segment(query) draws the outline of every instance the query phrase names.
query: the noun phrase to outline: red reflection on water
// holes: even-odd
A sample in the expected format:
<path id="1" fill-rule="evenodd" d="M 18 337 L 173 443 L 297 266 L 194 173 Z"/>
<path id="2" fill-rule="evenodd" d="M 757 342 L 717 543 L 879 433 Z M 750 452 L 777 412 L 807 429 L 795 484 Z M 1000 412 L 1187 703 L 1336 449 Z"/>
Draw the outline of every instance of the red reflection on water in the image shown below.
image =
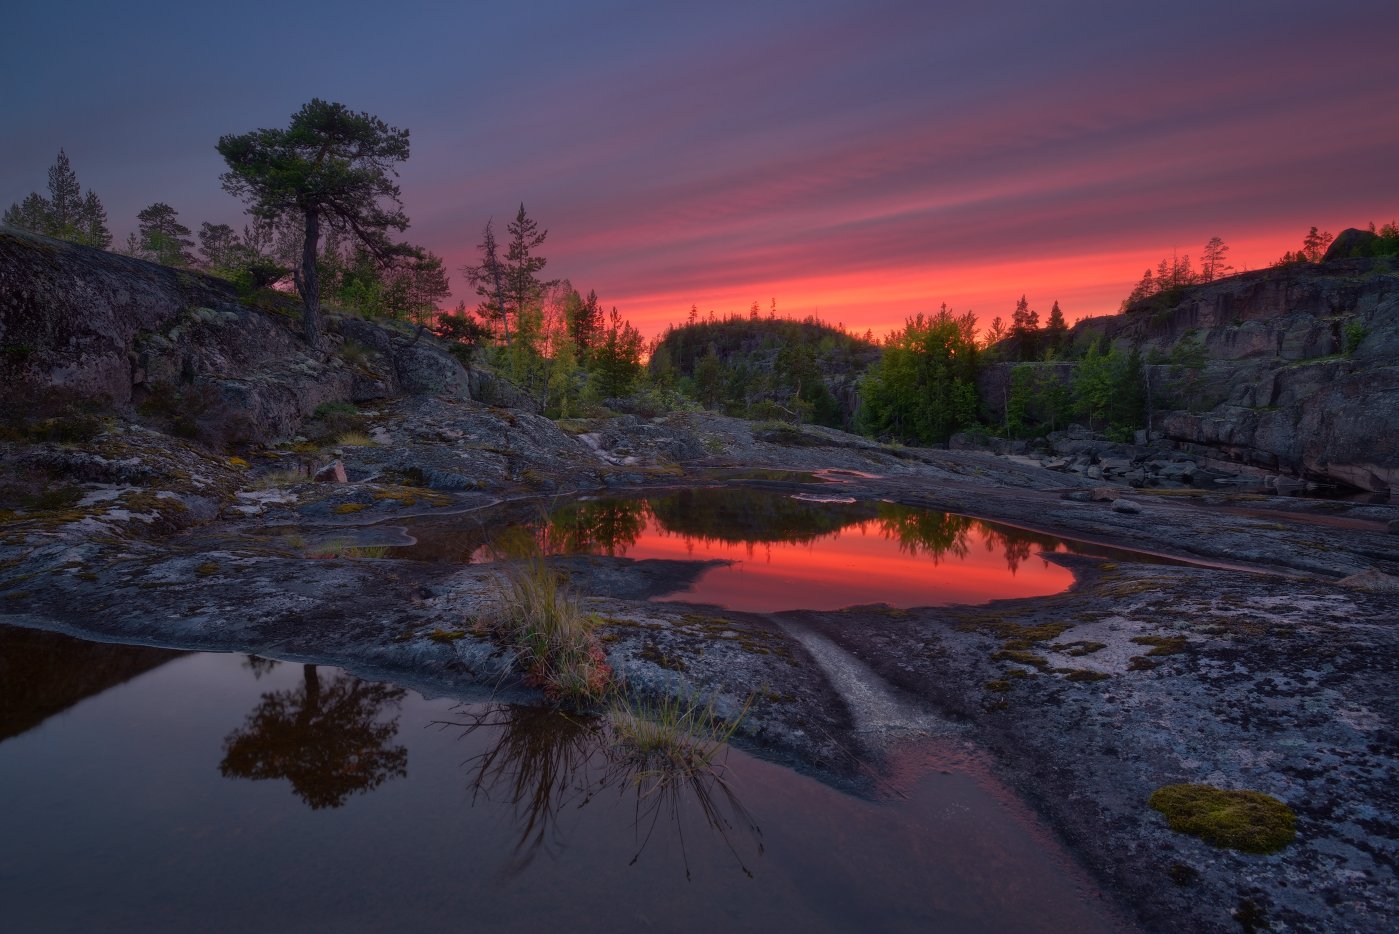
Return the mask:
<path id="1" fill-rule="evenodd" d="M 857 523 L 809 542 L 733 543 L 681 535 L 664 530 L 651 515 L 642 534 L 625 551 L 633 559 L 724 560 L 734 563 L 708 569 L 689 589 L 665 595 L 662 600 L 710 603 L 737 610 L 767 612 L 794 609 L 829 610 L 865 603 L 885 603 L 900 607 L 981 603 L 996 599 L 1040 596 L 1062 592 L 1073 582 L 1071 571 L 1033 555 L 1009 567 L 1003 535 L 979 523 L 965 530 L 965 553 L 946 552 L 939 557 L 913 551 L 890 534 L 880 519 Z M 1037 550 L 1065 550 L 1060 546 L 1046 546 Z"/>

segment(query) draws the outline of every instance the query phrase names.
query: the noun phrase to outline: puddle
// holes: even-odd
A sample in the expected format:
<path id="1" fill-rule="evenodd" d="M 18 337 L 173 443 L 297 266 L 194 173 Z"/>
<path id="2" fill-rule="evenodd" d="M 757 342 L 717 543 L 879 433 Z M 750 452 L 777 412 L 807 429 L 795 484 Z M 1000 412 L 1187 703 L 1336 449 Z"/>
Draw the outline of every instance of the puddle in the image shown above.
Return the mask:
<path id="1" fill-rule="evenodd" d="M 1042 596 L 1062 592 L 1074 582 L 1070 571 L 1041 557 L 1040 553 L 1075 553 L 1122 557 L 1111 550 L 958 515 L 878 502 L 853 502 L 850 498 L 733 487 L 677 490 L 644 497 L 602 498 L 569 502 L 538 518 L 485 527 L 476 516 L 413 520 L 406 526 L 416 545 L 389 550 L 394 557 L 479 564 L 538 548 L 555 555 L 592 554 L 647 560 L 723 562 L 704 570 L 689 588 L 657 599 L 713 604 L 735 610 L 766 612 L 797 609 L 830 610 L 863 604 L 885 603 L 897 607 L 982 603 L 997 599 Z"/>
<path id="2" fill-rule="evenodd" d="M 328 668 L 231 655 L 157 651 L 0 627 L 0 798 L 0 899 L 8 929 L 54 931 L 479 930 L 767 930 L 1108 931 L 1117 929 L 1097 891 L 1028 811 L 964 750 L 912 745 L 890 756 L 883 793 L 866 799 L 843 793 L 807 776 L 729 749 L 711 776 L 658 777 L 619 758 L 596 721 L 543 709 L 491 704 L 459 705 Z"/>

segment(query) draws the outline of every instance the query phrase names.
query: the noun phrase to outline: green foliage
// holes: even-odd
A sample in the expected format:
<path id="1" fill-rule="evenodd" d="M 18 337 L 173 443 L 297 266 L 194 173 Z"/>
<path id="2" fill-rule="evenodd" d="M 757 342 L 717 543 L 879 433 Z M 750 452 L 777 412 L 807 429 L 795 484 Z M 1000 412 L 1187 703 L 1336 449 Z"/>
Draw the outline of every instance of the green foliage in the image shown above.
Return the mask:
<path id="1" fill-rule="evenodd" d="M 48 174 L 49 198 L 33 192 L 6 210 L 3 216 L 3 223 L 44 235 L 100 249 L 109 249 L 112 239 L 107 223 L 106 211 L 95 193 L 89 189 L 84 196 L 66 153 L 61 149 Z"/>
<path id="2" fill-rule="evenodd" d="M 255 216 L 272 221 L 297 221 L 302 228 L 302 251 L 296 283 L 303 300 L 305 337 L 313 347 L 321 347 L 318 255 L 323 222 L 347 231 L 368 251 L 381 260 L 416 252 L 390 240 L 388 232 L 408 227 L 392 166 L 409 158 L 408 131 L 393 128 L 368 113 L 354 113 L 341 104 L 314 99 L 293 115 L 287 129 L 265 129 L 221 137 L 216 147 L 230 169 L 221 178 L 226 191 L 246 201 Z"/>
<path id="3" fill-rule="evenodd" d="M 976 385 L 978 346 L 975 340 L 975 317 L 970 312 L 956 317 L 945 306 L 935 315 L 910 317 L 901 331 L 891 333 L 885 343 L 883 356 L 861 380 L 861 426 L 872 434 L 925 443 L 945 441 L 953 432 L 974 424 L 978 407 Z"/>
<path id="4" fill-rule="evenodd" d="M 138 213 L 139 230 L 128 242 L 127 252 L 136 257 L 168 266 L 182 268 L 194 265 L 195 259 L 192 251 L 194 243 L 190 229 L 179 222 L 177 213 L 174 208 L 163 202 L 155 202 Z"/>
<path id="5" fill-rule="evenodd" d="M 1296 815 L 1291 808 L 1277 798 L 1256 791 L 1226 790 L 1203 784 L 1179 784 L 1160 787 L 1149 798 L 1148 804 L 1165 816 L 1172 830 L 1198 836 L 1214 846 L 1231 848 L 1253 853 L 1271 853 L 1282 849 L 1295 838 Z"/>
<path id="6" fill-rule="evenodd" d="M 622 397 L 630 394 L 644 372 L 642 360 L 643 342 L 641 335 L 630 323 L 622 320 L 615 306 L 611 312 L 608 327 L 602 331 L 588 355 L 588 370 L 595 395 L 601 399 Z"/>
<path id="7" fill-rule="evenodd" d="M 857 337 L 812 317 L 800 320 L 778 318 L 773 310 L 766 318 L 759 315 L 755 305 L 748 314 L 700 320 L 696 308 L 689 324 L 668 328 L 652 349 L 649 371 L 654 382 L 676 386 L 706 407 L 750 418 L 775 417 L 845 428 L 852 416 L 830 390 L 832 382 L 851 381 L 879 355 L 873 341 Z"/>
<path id="8" fill-rule="evenodd" d="M 1072 381 L 1072 394 L 1075 413 L 1086 421 L 1090 427 L 1119 432 L 1128 432 L 1144 424 L 1145 404 L 1144 367 L 1140 352 L 1136 348 L 1126 355 L 1113 346 L 1104 351 L 1095 343 L 1079 362 Z"/>
<path id="9" fill-rule="evenodd" d="M 1368 331 L 1360 321 L 1352 321 L 1343 328 L 1343 352 L 1348 356 L 1352 355 L 1360 346 L 1368 335 Z"/>

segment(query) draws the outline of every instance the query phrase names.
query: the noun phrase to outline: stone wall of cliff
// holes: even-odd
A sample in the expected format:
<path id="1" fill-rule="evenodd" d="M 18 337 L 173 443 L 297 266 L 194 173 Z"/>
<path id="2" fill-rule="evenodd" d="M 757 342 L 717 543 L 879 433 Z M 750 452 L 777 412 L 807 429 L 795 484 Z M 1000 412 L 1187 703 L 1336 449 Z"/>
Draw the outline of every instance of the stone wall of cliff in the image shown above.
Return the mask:
<path id="1" fill-rule="evenodd" d="M 127 413 L 164 406 L 196 409 L 200 418 L 221 421 L 217 431 L 227 440 L 265 442 L 289 437 L 321 404 L 339 401 L 363 402 L 415 392 L 438 392 L 462 398 L 471 396 L 470 376 L 434 340 L 388 324 L 329 315 L 326 325 L 330 353 L 314 354 L 300 336 L 298 307 L 293 297 L 265 293 L 250 305 L 224 280 L 0 227 L 0 387 L 9 405 L 37 404 L 53 397 L 93 400 Z"/>
<path id="2" fill-rule="evenodd" d="M 1102 335 L 1125 349 L 1136 346 L 1149 358 L 1195 359 L 1193 365 L 1151 366 L 1155 400 L 1154 435 L 1188 448 L 1308 479 L 1339 482 L 1374 492 L 1399 490 L 1399 279 L 1393 258 L 1345 258 L 1257 271 L 1186 289 L 1173 301 L 1148 301 L 1120 315 L 1083 320 L 1072 329 L 1073 340 L 1084 342 Z"/>

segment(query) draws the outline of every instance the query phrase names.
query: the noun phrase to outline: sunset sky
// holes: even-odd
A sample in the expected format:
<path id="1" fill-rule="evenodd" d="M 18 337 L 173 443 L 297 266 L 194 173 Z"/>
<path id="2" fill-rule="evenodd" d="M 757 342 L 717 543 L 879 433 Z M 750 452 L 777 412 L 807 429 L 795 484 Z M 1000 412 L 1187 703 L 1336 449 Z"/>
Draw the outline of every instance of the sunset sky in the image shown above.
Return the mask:
<path id="1" fill-rule="evenodd" d="M 119 242 L 147 203 L 168 201 L 192 229 L 204 220 L 242 224 L 240 205 L 218 188 L 220 134 L 283 124 L 310 97 L 339 101 L 411 130 L 413 157 L 400 172 L 412 240 L 446 257 L 457 290 L 487 217 L 505 223 L 521 201 L 549 232 L 547 273 L 593 290 L 650 334 L 689 311 L 745 311 L 753 301 L 879 333 L 940 303 L 1006 318 L 1022 292 L 1043 315 L 1057 298 L 1070 319 L 1113 311 L 1144 268 L 1175 250 L 1194 256 L 1212 234 L 1226 238 L 1236 266 L 1261 266 L 1297 244 L 1310 224 L 1333 230 L 1399 217 L 1399 84 L 1394 71 L 1399 5 L 1391 0 L 1136 3 L 720 2 L 373 3 L 205 5 L 133 3 L 18 4 L 6 14 L 0 204 L 42 188 L 58 147 L 66 148 L 82 182 L 100 194 Z"/>

